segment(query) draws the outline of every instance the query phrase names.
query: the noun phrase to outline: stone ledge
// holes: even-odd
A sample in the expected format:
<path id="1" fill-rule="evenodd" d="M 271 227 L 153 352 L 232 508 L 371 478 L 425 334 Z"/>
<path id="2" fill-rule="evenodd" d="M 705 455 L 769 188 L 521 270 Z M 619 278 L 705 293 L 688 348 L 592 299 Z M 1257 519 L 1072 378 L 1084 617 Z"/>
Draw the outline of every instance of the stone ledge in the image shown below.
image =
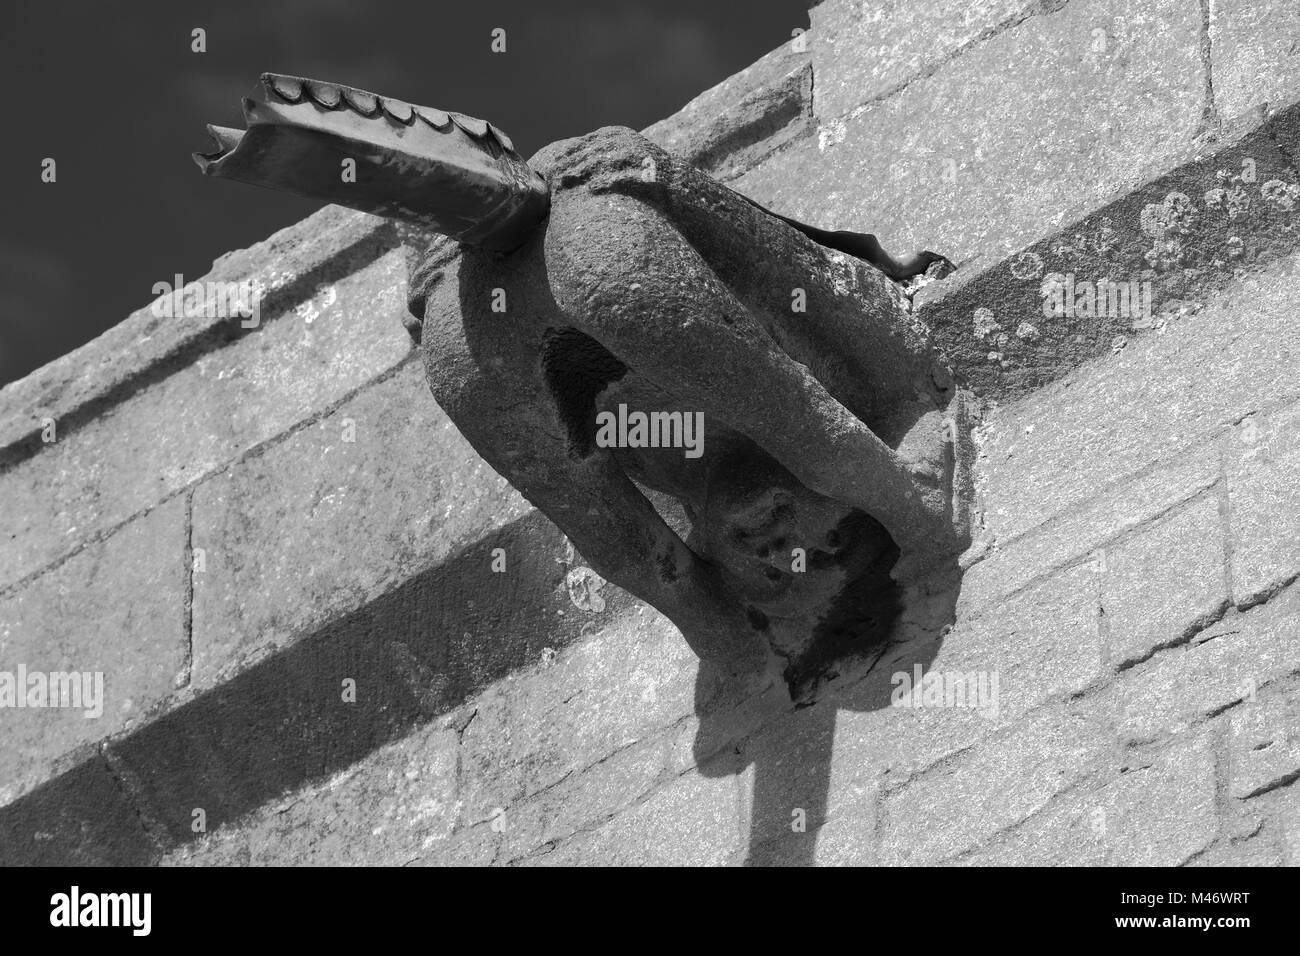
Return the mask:
<path id="1" fill-rule="evenodd" d="M 780 147 L 811 132 L 813 73 L 808 52 L 796 50 L 793 40 L 770 52 L 751 66 L 696 97 L 675 114 L 645 129 L 642 133 L 654 143 L 678 155 L 724 182 L 743 174 Z"/>
<path id="2" fill-rule="evenodd" d="M 1063 378 L 1079 366 L 1181 318 L 1229 286 L 1246 270 L 1260 270 L 1300 250 L 1300 189 L 1295 168 L 1276 143 L 1279 132 L 1300 121 L 1299 103 L 1211 154 L 1188 161 L 1004 259 L 990 254 L 962 264 L 955 276 L 923 287 L 914 298 L 914 306 L 963 381 L 986 402 L 1009 402 Z M 1094 314 L 1094 309 L 1123 313 L 1089 284 L 1103 279 L 1135 285 L 1144 307 L 1135 307 L 1134 285 L 1128 285 L 1129 310 L 1123 314 Z M 1076 309 L 1045 316 L 1052 276 L 1059 276 L 1060 301 L 1072 293 Z"/>
<path id="3" fill-rule="evenodd" d="M 1141 2 L 1142 22 L 1135 24 L 1137 10 L 1103 52 L 1091 52 L 1098 21 L 1109 22 L 1116 9 L 1110 0 L 1074 0 L 1055 12 L 1033 17 L 982 42 L 889 96 L 819 126 L 816 138 L 800 139 L 736 181 L 737 188 L 778 212 L 824 227 L 876 233 L 886 248 L 901 253 L 931 248 L 962 264 L 985 252 L 1000 259 L 1053 233 L 1183 161 L 1193 150 L 1203 111 L 1205 67 L 1200 58 L 1200 11 L 1181 0 Z M 835 80 L 817 73 L 815 89 Z M 1140 6 L 1121 0 L 1120 9 Z"/>
<path id="4" fill-rule="evenodd" d="M 25 582 L 86 542 L 100 539 L 125 521 L 167 499 L 248 452 L 309 420 L 408 357 L 412 345 L 400 318 L 406 306 L 399 292 L 405 269 L 401 250 L 391 250 L 362 265 L 356 257 L 319 262 L 309 275 L 325 284 L 289 315 L 265 322 L 238 337 L 163 375 L 164 365 L 150 366 L 161 378 L 120 397 L 121 403 L 58 435 L 60 439 L 0 473 L 0 483 L 11 506 L 0 512 L 0 590 Z M 384 245 L 372 241 L 367 254 L 378 254 Z"/>
<path id="5" fill-rule="evenodd" d="M 164 378 L 244 332 L 237 317 L 162 318 L 152 315 L 152 306 L 146 306 L 90 342 L 0 389 L 0 473 L 41 449 L 42 419 L 54 419 L 61 437 L 113 407 L 137 391 Z M 331 206 L 251 247 L 222 255 L 204 277 L 185 277 L 187 281 L 260 282 L 268 291 L 261 305 L 263 325 L 312 297 L 324 271 L 334 275 L 359 269 L 398 244 L 397 232 L 382 219 Z M 171 282 L 174 276 L 160 276 L 158 280 Z"/>

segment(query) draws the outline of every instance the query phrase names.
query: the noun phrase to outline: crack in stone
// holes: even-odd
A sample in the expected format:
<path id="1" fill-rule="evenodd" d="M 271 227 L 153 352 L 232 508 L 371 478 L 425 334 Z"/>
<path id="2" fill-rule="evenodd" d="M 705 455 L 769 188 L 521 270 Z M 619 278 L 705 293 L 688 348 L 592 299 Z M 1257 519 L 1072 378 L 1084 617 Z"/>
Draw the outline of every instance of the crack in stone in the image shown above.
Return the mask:
<path id="1" fill-rule="evenodd" d="M 97 748 L 99 756 L 103 761 L 110 775 L 131 808 L 142 831 L 155 850 L 155 861 L 166 853 L 171 842 L 168 837 L 166 827 L 149 812 L 145 808 L 143 790 L 134 779 L 134 774 L 113 755 L 108 741 L 101 741 Z"/>
<path id="2" fill-rule="evenodd" d="M 1200 126 L 1196 134 L 1198 136 L 1212 133 L 1220 128 L 1221 122 L 1216 105 L 1212 66 L 1212 43 L 1211 24 L 1213 17 L 1213 8 L 1215 0 L 1200 0 L 1201 26 L 1199 41 L 1199 51 L 1204 74 L 1203 92 L 1205 97 Z"/>
<path id="3" fill-rule="evenodd" d="M 853 121 L 870 107 L 902 92 L 915 83 L 928 79 L 972 48 L 989 41 L 1035 17 L 1053 14 L 1065 8 L 1071 0 L 1038 0 L 999 22 L 982 30 L 976 35 L 934 62 L 885 91 L 859 103 L 841 116 L 828 119 L 844 122 Z"/>
<path id="4" fill-rule="evenodd" d="M 193 612 L 195 589 L 195 573 L 193 555 L 193 505 L 194 491 L 192 486 L 186 494 L 184 522 L 184 534 L 185 538 L 183 554 L 186 582 L 183 612 L 183 636 L 186 644 L 182 670 L 183 679 L 180 683 L 180 688 L 188 688 L 192 685 L 194 652 L 193 633 Z"/>
<path id="5" fill-rule="evenodd" d="M 1300 778 L 1300 767 L 1272 781 L 1257 788 L 1240 799 L 1246 800 L 1254 798 L 1278 789 L 1288 787 Z"/>

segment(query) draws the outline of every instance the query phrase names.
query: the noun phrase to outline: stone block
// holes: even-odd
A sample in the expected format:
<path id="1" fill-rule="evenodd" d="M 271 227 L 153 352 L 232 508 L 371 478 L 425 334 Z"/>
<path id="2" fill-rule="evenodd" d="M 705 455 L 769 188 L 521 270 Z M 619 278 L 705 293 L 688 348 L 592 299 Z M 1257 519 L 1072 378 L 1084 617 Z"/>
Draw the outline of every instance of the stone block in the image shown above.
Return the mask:
<path id="1" fill-rule="evenodd" d="M 471 825 L 491 818 L 495 808 L 514 805 L 640 741 L 655 737 L 694 711 L 697 661 L 678 631 L 660 614 L 639 604 L 635 609 L 603 623 L 592 622 L 592 636 L 493 686 L 475 702 L 476 715 L 465 731 L 462 763 L 465 780 L 466 819 Z"/>
<path id="2" fill-rule="evenodd" d="M 1248 699 L 1231 711 L 1229 743 L 1230 776 L 1229 787 L 1231 794 L 1238 799 L 1250 799 L 1300 778 L 1300 700 L 1295 697 L 1274 696 L 1267 698 Z"/>
<path id="3" fill-rule="evenodd" d="M 101 755 L 93 752 L 67 770 L 57 787 L 40 787 L 0 809 L 0 866 L 27 867 L 147 866 L 154 862 L 159 851 L 143 826 L 136 809 Z"/>
<path id="4" fill-rule="evenodd" d="M 763 161 L 771 152 L 811 132 L 813 74 L 806 36 L 797 50 L 794 37 L 747 68 L 693 99 L 675 114 L 645 129 L 644 136 L 725 182 Z"/>
<path id="5" fill-rule="evenodd" d="M 1267 104 L 1272 110 L 1300 99 L 1300 10 L 1290 4 L 1257 4 L 1234 2 L 1215 2 L 1210 5 L 1209 25 L 1211 62 L 1213 71 L 1215 104 L 1220 115 L 1229 119 Z"/>
<path id="6" fill-rule="evenodd" d="M 930 0 L 914 3 L 891 0 L 833 0 L 815 5 L 810 13 L 813 60 L 817 81 L 817 115 L 823 123 L 843 116 L 855 107 L 891 94 L 916 78 L 924 76 L 972 46 L 1052 5 L 1035 0 Z"/>
<path id="7" fill-rule="evenodd" d="M 994 416 L 983 444 L 982 479 L 988 489 L 984 504 L 985 525 L 1000 539 L 1009 539 L 1106 491 L 1195 446 L 1261 408 L 1273 407 L 1300 393 L 1300 384 L 1292 384 L 1290 371 L 1300 364 L 1300 327 L 1289 319 L 1300 291 L 1300 277 L 1294 259 L 1277 260 L 1232 284 L 1193 316 L 1179 321 L 1162 335 L 1148 335 L 1132 343 L 1117 356 L 1079 370 L 1071 378 L 1042 390 L 1030 401 L 1008 407 Z"/>
<path id="8" fill-rule="evenodd" d="M 1160 653 L 1146 663 L 1125 671 L 1121 680 L 1107 691 L 1115 716 L 1117 730 L 1130 740 L 1150 740 L 1167 733 L 1176 733 L 1200 719 L 1253 696 L 1271 682 L 1300 667 L 1300 644 L 1295 639 L 1297 621 L 1300 617 L 1300 590 L 1293 588 L 1242 615 L 1227 618 L 1198 635 L 1192 644 Z"/>
<path id="9" fill-rule="evenodd" d="M 230 823 L 193 842 L 172 851 L 161 861 L 163 865 L 237 866 L 261 865 L 284 866 L 401 866 L 436 853 L 449 841 L 457 819 L 456 782 L 457 733 L 433 726 L 381 748 L 331 778 L 262 807 L 244 819 Z"/>
<path id="10" fill-rule="evenodd" d="M 621 813 L 596 830 L 562 843 L 551 852 L 527 858 L 522 862 L 528 865 L 645 866 L 719 866 L 735 861 L 742 845 L 736 780 L 731 777 L 712 779 L 691 772 L 654 791 L 645 801 Z"/>
<path id="11" fill-rule="evenodd" d="M 1206 495 L 1165 519 L 1146 526 L 1119 542 L 1094 553 L 1093 563 L 1101 568 L 1102 602 L 1105 616 L 1109 663 L 1112 668 L 1144 658 L 1154 650 L 1173 644 L 1222 613 L 1228 602 L 1225 568 L 1224 537 L 1218 497 Z"/>
<path id="12" fill-rule="evenodd" d="M 1232 598 L 1240 606 L 1253 604 L 1300 575 L 1300 446 L 1295 439 L 1300 432 L 1300 405 L 1292 405 L 1271 413 L 1248 416 L 1235 427 L 1225 446 L 1232 545 Z"/>
<path id="13" fill-rule="evenodd" d="M 151 384 L 7 471 L 1 480 L 11 505 L 0 512 L 0 538 L 8 542 L 0 557 L 0 588 L 16 583 L 98 535 L 195 482 L 263 442 L 317 414 L 400 361 L 410 352 L 411 342 L 403 326 L 405 262 L 399 249 L 356 271 L 328 276 L 294 311 L 244 332 L 223 347 L 205 352 L 188 365 Z"/>
<path id="14" fill-rule="evenodd" d="M 881 862 L 890 865 L 931 863 L 957 855 L 989 839 L 994 833 L 1019 823 L 1041 810 L 1055 795 L 1073 785 L 1110 752 L 1109 731 L 1103 714 L 1093 710 L 1053 705 L 1040 710 L 999 739 L 985 743 L 957 759 L 937 766 L 881 800 Z"/>
<path id="15" fill-rule="evenodd" d="M 1019 866 L 1180 866 L 1214 842 L 1219 828 L 1215 803 L 1215 771 L 1212 739 L 1206 734 L 1178 740 L 1153 760 L 1134 761 L 1101 787 L 1080 789 L 1063 795 L 1048 808 L 995 840 L 990 846 L 958 859 L 965 865 Z"/>
<path id="16" fill-rule="evenodd" d="M 93 675 L 75 687 L 58 682 L 59 703 L 68 704 L 88 691 L 98 706 L 83 698 L 80 707 L 14 707 L 9 700 L 0 712 L 0 806 L 62 772 L 69 755 L 147 719 L 190 676 L 186 609 L 188 574 L 185 558 L 186 502 L 181 496 L 126 524 L 101 542 L 91 544 L 60 565 L 0 599 L 0 671 L 15 677 L 20 666 L 43 686 L 51 674 Z"/>
<path id="17" fill-rule="evenodd" d="M 530 506 L 477 455 L 433 400 L 418 362 L 410 362 L 395 375 L 362 391 L 331 413 L 267 450 L 202 483 L 194 492 L 193 548 L 201 551 L 207 568 L 195 575 L 194 606 L 195 682 L 209 688 L 255 657 L 292 642 L 355 609 L 531 511 Z M 504 554 L 504 572 L 491 572 L 492 554 L 482 554 L 481 597 L 486 600 L 516 576 L 523 556 Z"/>
<path id="18" fill-rule="evenodd" d="M 933 249 L 960 263 L 981 253 L 1017 251 L 1142 183 L 1155 170 L 1169 169 L 1191 151 L 1202 113 L 1205 79 L 1200 54 L 1201 17 L 1196 6 L 1176 0 L 1088 0 L 1031 18 L 963 51 L 895 93 L 841 119 L 826 117 L 816 136 L 788 147 L 736 181 L 735 187 L 779 212 L 827 228 L 873 232 L 889 250 Z M 817 73 L 815 90 L 838 83 Z M 928 26 L 917 41 L 929 43 Z"/>

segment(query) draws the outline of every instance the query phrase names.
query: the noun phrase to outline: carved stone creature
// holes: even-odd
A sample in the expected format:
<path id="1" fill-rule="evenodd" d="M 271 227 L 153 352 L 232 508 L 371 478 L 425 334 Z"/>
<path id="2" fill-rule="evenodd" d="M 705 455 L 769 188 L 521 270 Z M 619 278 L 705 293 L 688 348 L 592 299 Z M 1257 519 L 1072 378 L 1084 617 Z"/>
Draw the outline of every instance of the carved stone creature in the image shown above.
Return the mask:
<path id="1" fill-rule="evenodd" d="M 762 665 L 769 647 L 788 659 L 807 652 L 811 632 L 830 623 L 853 630 L 855 617 L 872 614 L 860 591 L 894 562 L 894 579 L 906 580 L 951 561 L 968 543 L 956 467 L 958 392 L 898 285 L 879 268 L 827 245 L 872 259 L 897 278 L 917 274 L 942 257 L 926 252 L 900 263 L 886 256 L 872 237 L 827 233 L 775 216 L 627 129 L 607 128 L 544 148 L 528 163 L 549 191 L 549 214 L 529 229 L 510 223 L 511 249 L 435 240 L 411 279 L 410 310 L 421 321 L 426 373 L 435 398 L 482 457 L 561 528 L 595 571 L 659 609 L 676 624 L 699 655 L 741 670 Z M 630 410 L 704 416 L 703 454 L 689 458 L 681 447 L 603 447 L 597 423 Z M 680 503 L 684 524 L 662 496 Z M 482 148 L 501 158 L 497 139 Z"/>

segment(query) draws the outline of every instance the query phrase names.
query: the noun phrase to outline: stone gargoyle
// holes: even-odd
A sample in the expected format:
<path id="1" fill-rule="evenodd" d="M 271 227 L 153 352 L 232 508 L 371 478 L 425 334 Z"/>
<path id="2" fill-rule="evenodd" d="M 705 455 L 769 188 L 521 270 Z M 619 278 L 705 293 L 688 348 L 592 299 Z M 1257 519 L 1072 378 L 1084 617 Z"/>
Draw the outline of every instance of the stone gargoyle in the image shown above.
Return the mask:
<path id="1" fill-rule="evenodd" d="M 421 327 L 425 366 L 434 397 L 480 455 L 564 532 L 595 571 L 660 610 L 677 625 L 698 655 L 740 670 L 782 659 L 789 671 L 828 621 L 850 633 L 870 602 L 853 593 L 892 568 L 894 581 L 909 582 L 952 562 L 969 541 L 960 477 L 960 394 L 898 282 L 948 263 L 930 252 L 895 261 L 869 235 L 824 232 L 771 213 L 625 128 L 609 128 L 552 144 L 525 163 L 491 124 L 330 84 L 268 74 L 245 106 L 248 132 L 210 128 L 219 148 L 197 158 L 206 173 L 302 193 L 419 224 L 438 233 L 410 279 L 410 308 Z M 336 171 L 351 157 L 355 181 L 341 182 Z"/>

